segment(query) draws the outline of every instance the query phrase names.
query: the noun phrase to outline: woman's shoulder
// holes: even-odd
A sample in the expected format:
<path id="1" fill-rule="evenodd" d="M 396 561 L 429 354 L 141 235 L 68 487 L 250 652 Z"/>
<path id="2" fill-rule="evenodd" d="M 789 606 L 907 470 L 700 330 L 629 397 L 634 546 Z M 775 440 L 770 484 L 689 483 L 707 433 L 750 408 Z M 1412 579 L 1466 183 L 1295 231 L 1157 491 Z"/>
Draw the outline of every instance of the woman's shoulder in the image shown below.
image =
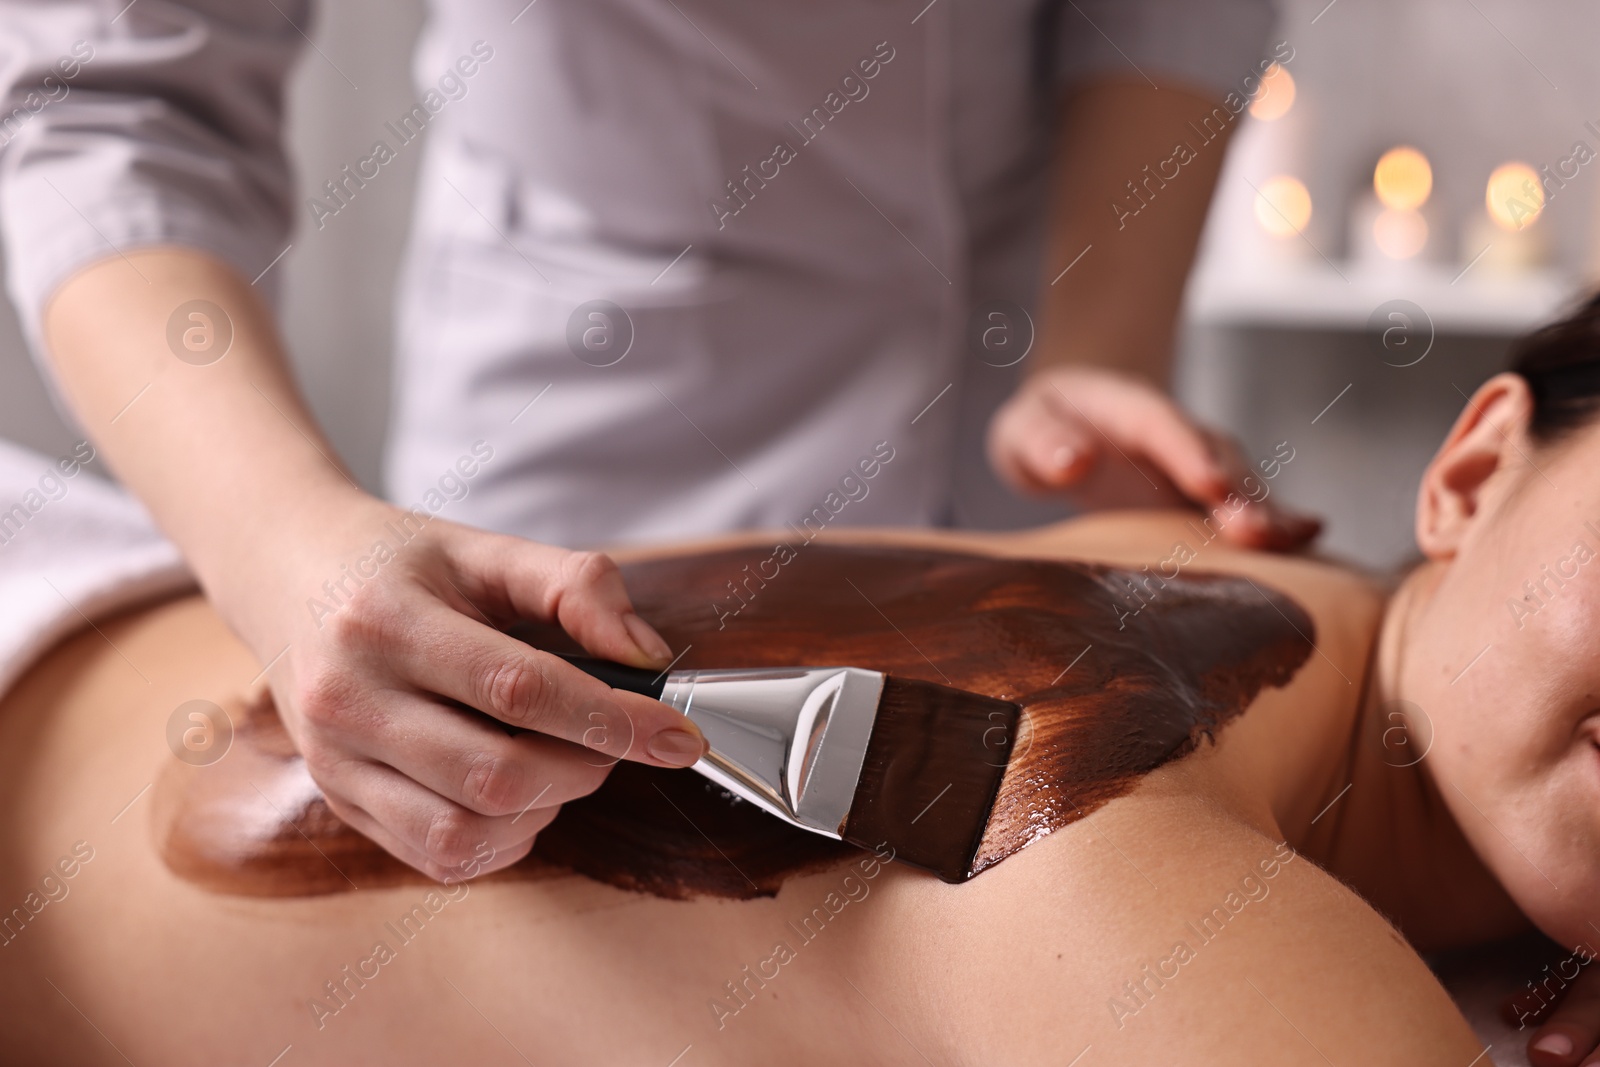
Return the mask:
<path id="1" fill-rule="evenodd" d="M 980 1041 L 989 1060 L 1066 1063 L 1090 1046 L 1082 1063 L 1393 1063 L 1467 1064 L 1481 1049 L 1440 985 L 1396 930 L 1359 896 L 1282 840 L 1266 834 L 1203 797 L 1154 791 L 1137 793 L 1013 858 L 958 893 L 902 878 L 884 898 L 915 921 L 873 928 L 874 957 L 919 976 L 926 1031 L 913 1037 L 930 1044 Z M 889 990 L 889 966 L 856 962 L 863 988 Z M 903 1001 L 879 1006 L 886 1014 L 913 1009 Z"/>

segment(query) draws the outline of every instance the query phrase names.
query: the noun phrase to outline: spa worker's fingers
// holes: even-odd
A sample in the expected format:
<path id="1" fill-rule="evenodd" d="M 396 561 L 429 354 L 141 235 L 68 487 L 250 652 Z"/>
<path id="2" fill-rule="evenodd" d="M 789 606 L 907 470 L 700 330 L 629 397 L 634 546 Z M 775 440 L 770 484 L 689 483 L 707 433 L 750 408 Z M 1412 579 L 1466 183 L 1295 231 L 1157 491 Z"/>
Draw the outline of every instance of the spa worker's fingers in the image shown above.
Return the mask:
<path id="1" fill-rule="evenodd" d="M 401 686 L 456 701 L 510 725 L 582 744 L 609 755 L 667 766 L 691 765 L 704 751 L 698 728 L 678 712 L 654 700 L 614 690 L 560 659 L 508 636 L 486 623 L 529 616 L 545 619 L 564 614 L 589 652 L 658 665 L 666 651 L 646 657 L 632 640 L 621 614 L 633 615 L 614 565 L 602 556 L 603 566 L 547 564 L 555 549 L 528 544 L 533 569 L 543 567 L 548 581 L 527 581 L 516 596 L 486 564 L 512 563 L 502 555 L 481 552 L 462 567 L 451 553 L 418 552 L 390 583 L 372 582 L 360 589 L 344 611 L 328 618 L 329 642 L 346 662 L 368 668 L 389 690 Z M 319 738 L 336 738 L 359 750 L 362 736 L 377 732 L 372 720 L 380 704 L 365 694 L 349 692 L 349 679 L 327 677 L 327 663 L 322 678 L 300 697 L 303 713 Z M 406 569 L 413 570 L 414 584 L 404 581 Z"/>
<path id="2" fill-rule="evenodd" d="M 1535 1067 L 1573 1067 L 1580 1065 L 1600 1064 L 1600 1055 L 1592 1055 L 1600 1041 L 1600 974 L 1590 965 L 1578 973 L 1565 990 L 1560 1001 L 1544 1015 L 1541 1023 L 1528 1040 L 1528 1058 Z"/>
<path id="3" fill-rule="evenodd" d="M 627 759 L 667 767 L 689 766 L 704 753 L 704 740 L 695 724 L 667 705 L 641 695 L 613 689 L 565 661 L 439 605 L 420 608 L 414 626 L 395 634 L 384 650 L 395 675 L 424 692 L 433 693 L 480 711 L 506 725 L 564 740 L 613 759 Z M 407 737 L 448 736 L 445 727 L 453 727 L 451 742 L 459 746 L 483 740 L 484 731 L 444 722 L 432 714 L 427 730 L 407 730 Z"/>
<path id="4" fill-rule="evenodd" d="M 556 807 L 597 790 L 620 757 L 544 734 L 509 729 L 480 712 L 439 703 L 423 694 L 395 694 L 378 711 L 381 721 L 349 740 L 349 750 L 360 752 L 361 760 L 389 766 L 429 792 L 471 812 L 492 817 L 516 814 L 530 808 Z M 345 788 L 341 776 L 353 760 L 330 767 L 329 777 Z M 351 797 L 370 809 L 352 787 Z M 629 731 L 605 728 L 621 738 Z"/>
<path id="5" fill-rule="evenodd" d="M 1201 426 L 1200 430 L 1222 469 L 1232 492 L 1248 502 L 1229 529 L 1226 525 L 1222 531 L 1225 537 L 1245 547 L 1277 551 L 1293 550 L 1315 538 L 1323 525 L 1317 518 L 1286 511 L 1268 500 L 1271 494 L 1269 471 L 1275 476 L 1283 463 L 1278 456 L 1261 461 L 1259 469 L 1252 469 L 1237 440 L 1226 434 Z"/>
<path id="6" fill-rule="evenodd" d="M 1251 470 L 1228 439 L 1197 424 L 1173 400 L 1139 379 L 1092 367 L 1042 369 L 1027 378 L 991 421 L 988 442 L 991 462 L 1003 479 L 1024 493 L 1060 493 L 1087 509 L 1197 505 L 1208 511 L 1223 507 L 1228 521 L 1219 524 L 1225 538 L 1248 547 L 1293 548 L 1313 538 L 1321 525 L 1314 519 L 1288 513 L 1269 500 L 1268 469 L 1277 474 L 1282 460 L 1268 461 L 1260 472 Z"/>
<path id="7" fill-rule="evenodd" d="M 375 501 L 335 517 L 294 550 L 277 595 L 285 650 L 265 671 L 286 727 L 333 809 L 405 861 L 438 876 L 462 863 L 462 841 L 476 834 L 502 858 L 527 847 L 560 802 L 593 790 L 617 758 L 676 768 L 692 765 L 705 749 L 695 724 L 662 703 L 610 688 L 557 657 L 515 640 L 498 629 L 524 618 L 558 623 L 590 653 L 643 667 L 665 668 L 672 654 L 657 633 L 635 614 L 615 564 L 600 554 L 574 552 L 429 519 Z M 512 728 L 533 732 L 524 738 L 511 737 Z"/>
<path id="8" fill-rule="evenodd" d="M 329 803 L 336 815 L 407 864 L 438 881 L 447 883 L 468 880 L 513 864 L 528 855 L 538 835 L 558 814 L 560 806 L 534 807 L 505 816 L 485 818 L 424 789 L 413 780 L 381 764 L 353 762 L 339 772 L 339 801 L 330 792 Z"/>
<path id="9" fill-rule="evenodd" d="M 508 865 L 528 854 L 538 833 L 553 820 L 563 803 L 590 793 L 601 784 L 616 760 L 584 747 L 531 732 L 510 733 L 479 712 L 433 704 L 422 696 L 398 696 L 384 708 L 385 722 L 361 740 L 370 758 L 347 760 L 328 769 L 325 785 L 336 813 L 405 862 L 438 880 L 470 878 Z"/>
<path id="10" fill-rule="evenodd" d="M 481 533 L 452 543 L 451 554 L 463 583 L 455 590 L 480 609 L 509 618 L 559 622 L 563 629 L 594 655 L 646 668 L 664 666 L 673 654 L 659 634 L 634 612 L 617 565 L 607 554 L 590 551 L 570 551 L 507 536 Z"/>

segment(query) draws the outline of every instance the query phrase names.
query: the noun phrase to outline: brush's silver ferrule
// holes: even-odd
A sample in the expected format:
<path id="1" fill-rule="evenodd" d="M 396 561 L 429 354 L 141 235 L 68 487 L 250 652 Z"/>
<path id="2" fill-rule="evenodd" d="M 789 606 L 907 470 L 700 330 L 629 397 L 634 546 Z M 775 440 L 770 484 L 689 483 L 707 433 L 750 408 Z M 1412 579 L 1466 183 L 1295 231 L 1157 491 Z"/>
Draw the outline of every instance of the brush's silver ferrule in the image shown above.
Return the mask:
<path id="1" fill-rule="evenodd" d="M 882 673 L 849 667 L 674 671 L 668 675 L 661 700 L 693 720 L 707 739 L 710 750 L 693 768 L 734 794 L 797 826 L 838 839 L 855 794 L 885 680 Z"/>

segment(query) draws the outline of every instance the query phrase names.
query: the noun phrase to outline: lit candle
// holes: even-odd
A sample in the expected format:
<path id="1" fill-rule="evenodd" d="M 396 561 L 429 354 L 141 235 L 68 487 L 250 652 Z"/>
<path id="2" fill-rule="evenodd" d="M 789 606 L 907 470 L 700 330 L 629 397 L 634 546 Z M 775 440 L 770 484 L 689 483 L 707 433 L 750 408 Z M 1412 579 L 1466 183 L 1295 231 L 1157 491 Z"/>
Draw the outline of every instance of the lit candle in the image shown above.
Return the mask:
<path id="1" fill-rule="evenodd" d="M 1544 227 L 1536 226 L 1545 208 L 1545 195 L 1537 171 L 1523 162 L 1507 162 L 1498 167 L 1490 174 L 1485 191 L 1485 213 L 1471 216 L 1465 229 L 1460 253 L 1464 263 L 1475 261 L 1474 269 L 1491 273 L 1514 274 L 1543 266 L 1549 258 L 1549 249 Z"/>
<path id="2" fill-rule="evenodd" d="M 1312 215 L 1312 201 L 1308 190 L 1302 182 L 1292 176 L 1280 175 L 1263 183 L 1254 199 L 1254 214 L 1258 224 L 1269 236 L 1272 249 L 1276 254 L 1289 258 L 1303 258 L 1309 250 L 1306 242 L 1298 239 L 1309 223 Z"/>
<path id="3" fill-rule="evenodd" d="M 1398 146 L 1384 153 L 1374 169 L 1372 193 L 1361 198 L 1352 210 L 1350 238 L 1351 258 L 1368 266 L 1384 268 L 1419 259 L 1427 248 L 1430 229 L 1422 209 L 1431 195 L 1433 180 L 1431 166 L 1423 153 L 1411 146 Z"/>
<path id="4" fill-rule="evenodd" d="M 1261 90 L 1249 107 L 1249 114 L 1257 120 L 1272 121 L 1280 118 L 1290 110 L 1295 100 L 1296 92 L 1295 82 L 1287 69 L 1274 62 L 1262 76 Z"/>

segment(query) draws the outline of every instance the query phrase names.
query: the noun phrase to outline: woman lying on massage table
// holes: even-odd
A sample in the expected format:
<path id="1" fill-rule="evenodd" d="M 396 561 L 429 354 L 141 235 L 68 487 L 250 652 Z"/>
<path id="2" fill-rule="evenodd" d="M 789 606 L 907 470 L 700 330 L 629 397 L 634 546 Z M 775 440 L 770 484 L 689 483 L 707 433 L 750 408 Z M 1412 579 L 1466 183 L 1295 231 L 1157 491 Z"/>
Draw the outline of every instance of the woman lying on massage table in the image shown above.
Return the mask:
<path id="1" fill-rule="evenodd" d="M 633 601 L 691 666 L 850 662 L 1015 698 L 1028 708 L 975 879 L 955 887 L 894 860 L 811 837 L 727 800 L 692 773 L 620 763 L 594 795 L 568 803 L 525 861 L 481 879 L 430 884 L 330 818 L 261 697 L 243 695 L 260 668 L 199 598 L 180 599 L 99 622 L 56 647 L 0 705 L 0 908 L 37 901 L 0 925 L 0 1017 L 11 1062 L 66 1063 L 658 1063 L 833 1062 L 1471 1064 L 1484 1051 L 1418 954 L 1538 929 L 1584 955 L 1600 938 L 1600 587 L 1589 570 L 1600 536 L 1600 311 L 1596 305 L 1525 344 L 1518 368 L 1477 390 L 1424 475 L 1415 512 L 1423 561 L 1389 595 L 1339 566 L 1236 550 L 1213 538 L 1227 512 L 1107 514 L 1011 537 L 900 531 L 832 537 L 782 550 L 757 537 L 622 556 Z M 174 709 L 196 699 L 224 706 L 236 730 L 222 759 L 175 761 L 167 737 Z M 493 845 L 463 841 L 442 859 L 467 878 L 492 865 Z M 715 610 L 747 566 L 763 575 L 720 628 Z M 1578 1015 L 1555 1028 L 1584 1047 L 1536 1062 L 1574 1064 L 1594 1033 Z M 498 796 L 494 813 L 513 814 L 536 797 Z"/>

